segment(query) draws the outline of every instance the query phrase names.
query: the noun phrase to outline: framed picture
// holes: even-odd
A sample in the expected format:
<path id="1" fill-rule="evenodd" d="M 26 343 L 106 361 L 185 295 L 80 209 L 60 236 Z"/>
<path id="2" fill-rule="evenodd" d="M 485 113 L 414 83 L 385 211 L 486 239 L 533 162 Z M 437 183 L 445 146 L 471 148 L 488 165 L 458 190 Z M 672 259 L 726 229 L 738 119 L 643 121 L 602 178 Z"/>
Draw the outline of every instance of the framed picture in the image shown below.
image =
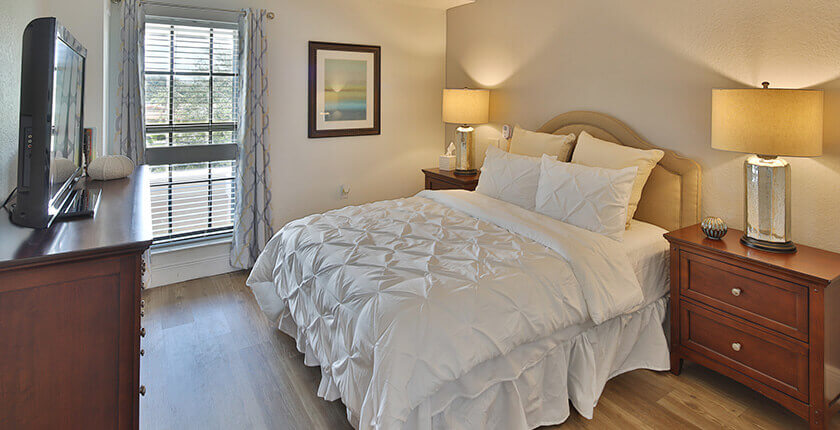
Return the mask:
<path id="1" fill-rule="evenodd" d="M 308 137 L 313 138 L 380 134 L 380 46 L 317 42 L 309 41 L 309 95 L 308 118 Z"/>

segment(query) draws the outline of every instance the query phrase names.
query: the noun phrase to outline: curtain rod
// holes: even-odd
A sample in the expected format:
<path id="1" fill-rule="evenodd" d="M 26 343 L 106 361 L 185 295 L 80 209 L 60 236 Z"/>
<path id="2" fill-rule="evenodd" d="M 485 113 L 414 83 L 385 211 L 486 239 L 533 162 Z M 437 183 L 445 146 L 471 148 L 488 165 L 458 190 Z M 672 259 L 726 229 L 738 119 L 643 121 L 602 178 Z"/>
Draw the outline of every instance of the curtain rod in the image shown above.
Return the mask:
<path id="1" fill-rule="evenodd" d="M 200 10 L 234 13 L 245 15 L 245 12 L 241 10 L 218 8 L 184 5 L 160 2 L 156 1 L 149 1 L 141 0 L 140 2 L 141 4 L 157 6 L 179 8 L 185 9 Z M 274 12 L 269 12 L 265 16 L 270 20 L 274 20 Z"/>

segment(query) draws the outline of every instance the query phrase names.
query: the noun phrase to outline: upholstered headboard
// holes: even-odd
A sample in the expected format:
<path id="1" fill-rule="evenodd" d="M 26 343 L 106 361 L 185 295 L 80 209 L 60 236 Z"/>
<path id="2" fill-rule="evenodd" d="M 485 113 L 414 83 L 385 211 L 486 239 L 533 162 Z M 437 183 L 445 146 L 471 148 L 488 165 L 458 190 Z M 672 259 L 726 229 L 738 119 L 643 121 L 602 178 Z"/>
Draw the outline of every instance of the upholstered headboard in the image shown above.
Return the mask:
<path id="1" fill-rule="evenodd" d="M 625 124 L 617 119 L 601 113 L 586 111 L 573 111 L 559 115 L 547 122 L 537 131 L 546 133 L 559 134 L 575 133 L 578 137 L 581 131 L 585 131 L 597 138 L 640 149 L 659 149 L 664 151 L 665 155 L 652 172 L 644 188 L 635 218 L 661 227 L 668 230 L 673 230 L 698 223 L 700 216 L 701 170 L 697 162 L 679 155 L 672 151 L 654 146 L 644 140 Z"/>

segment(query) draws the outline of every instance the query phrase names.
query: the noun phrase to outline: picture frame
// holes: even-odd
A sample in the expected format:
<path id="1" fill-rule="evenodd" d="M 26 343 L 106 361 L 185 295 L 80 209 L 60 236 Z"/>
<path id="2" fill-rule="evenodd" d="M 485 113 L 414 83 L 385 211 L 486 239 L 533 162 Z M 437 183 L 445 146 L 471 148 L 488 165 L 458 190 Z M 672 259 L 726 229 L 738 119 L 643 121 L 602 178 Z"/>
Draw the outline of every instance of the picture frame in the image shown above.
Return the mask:
<path id="1" fill-rule="evenodd" d="M 380 62 L 381 46 L 309 41 L 309 50 L 308 137 L 313 138 L 371 135 L 380 135 L 380 89 L 381 67 Z"/>

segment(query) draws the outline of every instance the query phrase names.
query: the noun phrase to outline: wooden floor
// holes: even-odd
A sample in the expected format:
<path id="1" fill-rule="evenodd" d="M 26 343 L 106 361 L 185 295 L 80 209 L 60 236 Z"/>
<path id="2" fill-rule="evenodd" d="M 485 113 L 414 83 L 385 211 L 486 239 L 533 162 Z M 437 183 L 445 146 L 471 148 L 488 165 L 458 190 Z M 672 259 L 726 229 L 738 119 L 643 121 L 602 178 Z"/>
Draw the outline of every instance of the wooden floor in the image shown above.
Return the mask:
<path id="1" fill-rule="evenodd" d="M 148 390 L 141 400 L 140 429 L 349 429 L 341 402 L 328 402 L 316 396 L 320 376 L 318 369 L 306 367 L 291 338 L 272 328 L 259 309 L 251 293 L 244 284 L 247 274 L 240 272 L 151 289 L 145 292 L 146 315 L 142 322 L 148 333 L 141 343 L 146 352 L 141 362 L 141 382 Z M 788 429 L 807 428 L 806 423 L 769 400 L 728 379 L 687 362 L 681 376 L 642 370 L 631 372 L 615 378 L 608 383 L 590 422 L 574 412 L 565 424 L 555 427 L 561 430 L 619 428 L 661 429 L 718 428 L 747 429 Z M 832 428 L 840 428 L 840 417 L 835 417 Z"/>

